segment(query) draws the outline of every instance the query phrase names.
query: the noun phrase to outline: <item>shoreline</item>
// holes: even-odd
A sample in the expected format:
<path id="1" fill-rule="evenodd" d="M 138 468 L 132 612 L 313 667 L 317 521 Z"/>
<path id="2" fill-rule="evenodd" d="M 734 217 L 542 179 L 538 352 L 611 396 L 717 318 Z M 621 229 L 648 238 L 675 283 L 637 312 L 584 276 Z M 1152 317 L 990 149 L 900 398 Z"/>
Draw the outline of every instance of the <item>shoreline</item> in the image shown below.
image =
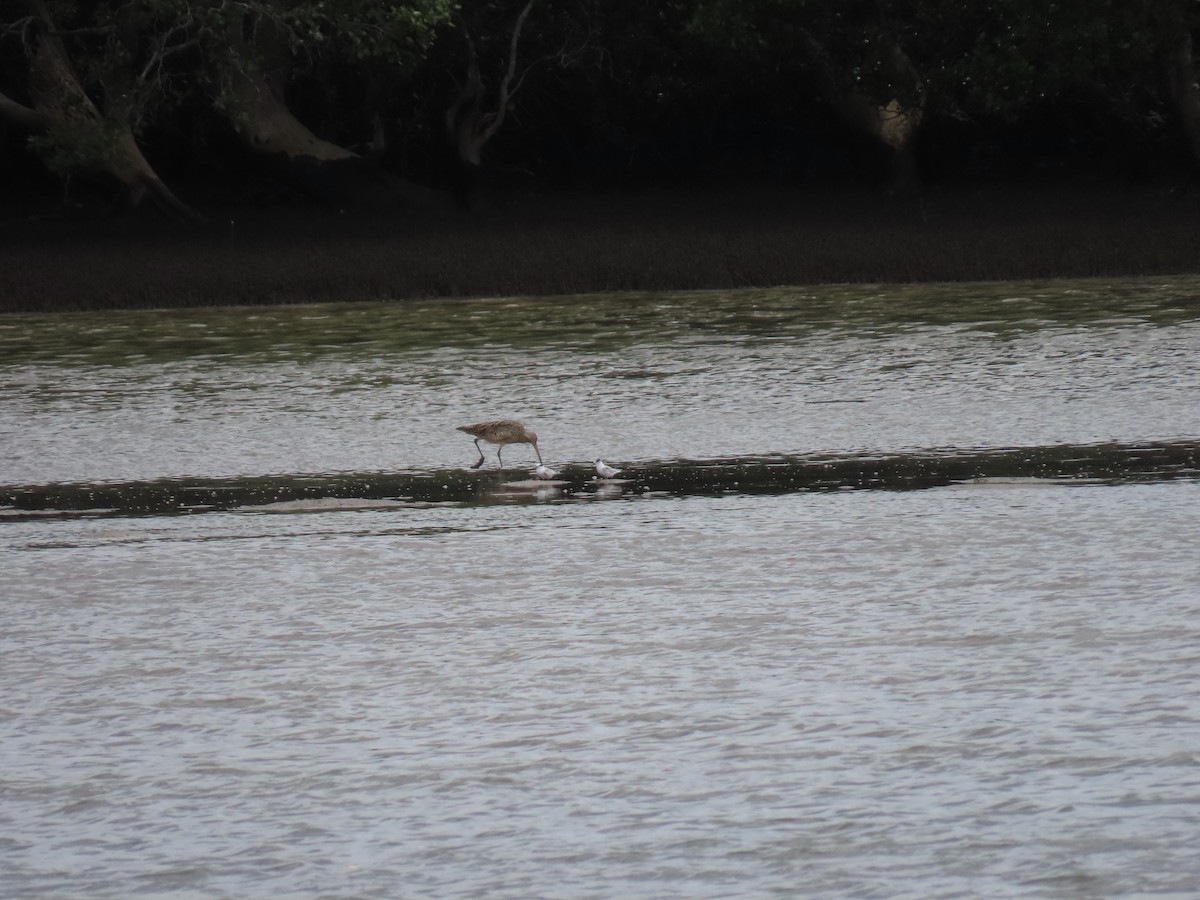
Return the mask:
<path id="1" fill-rule="evenodd" d="M 563 296 L 620 291 L 716 290 L 838 283 L 892 284 L 1200 274 L 1200 199 L 1155 188 L 1015 188 L 991 186 L 927 190 L 919 197 L 887 197 L 869 192 L 772 191 L 757 189 L 497 197 L 473 213 L 363 214 L 295 208 L 217 210 L 205 229 L 187 228 L 160 220 L 6 222 L 0 228 L 0 313 L 227 306 L 530 295 Z"/>

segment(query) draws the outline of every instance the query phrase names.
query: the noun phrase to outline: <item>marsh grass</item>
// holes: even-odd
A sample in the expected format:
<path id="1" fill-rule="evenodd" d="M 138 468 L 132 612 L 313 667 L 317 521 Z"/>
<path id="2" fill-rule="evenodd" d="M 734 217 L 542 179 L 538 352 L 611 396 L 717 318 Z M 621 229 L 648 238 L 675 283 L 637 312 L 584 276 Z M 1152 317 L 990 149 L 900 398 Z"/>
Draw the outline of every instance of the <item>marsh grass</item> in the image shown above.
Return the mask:
<path id="1" fill-rule="evenodd" d="M 11 221 L 0 227 L 0 312 L 257 304 L 468 296 L 543 295 L 853 282 L 951 281 L 1163 274 L 1200 271 L 1200 199 L 1148 189 L 1116 191 L 991 190 L 929 191 L 923 197 L 891 198 L 870 194 L 821 194 L 754 191 L 593 196 L 563 195 L 515 198 L 468 213 L 368 216 L 290 210 L 216 212 L 211 227 L 196 232 L 161 222 L 45 223 L 27 229 Z"/>

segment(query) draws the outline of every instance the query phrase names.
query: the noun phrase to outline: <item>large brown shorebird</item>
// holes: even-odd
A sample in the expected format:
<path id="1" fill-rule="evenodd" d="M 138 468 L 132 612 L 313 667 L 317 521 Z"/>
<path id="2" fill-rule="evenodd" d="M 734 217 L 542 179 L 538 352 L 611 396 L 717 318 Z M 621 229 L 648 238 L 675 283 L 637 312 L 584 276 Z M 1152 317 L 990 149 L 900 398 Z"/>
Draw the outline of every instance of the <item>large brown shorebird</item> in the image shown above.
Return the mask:
<path id="1" fill-rule="evenodd" d="M 537 435 L 518 421 L 510 419 L 501 419 L 460 426 L 456 429 L 475 437 L 475 444 L 480 453 L 480 458 L 471 468 L 480 468 L 485 462 L 484 452 L 479 444 L 480 440 L 498 446 L 497 453 L 498 465 L 503 466 L 501 452 L 504 446 L 516 443 L 526 443 L 532 446 L 540 463 L 544 464 L 537 445 Z"/>

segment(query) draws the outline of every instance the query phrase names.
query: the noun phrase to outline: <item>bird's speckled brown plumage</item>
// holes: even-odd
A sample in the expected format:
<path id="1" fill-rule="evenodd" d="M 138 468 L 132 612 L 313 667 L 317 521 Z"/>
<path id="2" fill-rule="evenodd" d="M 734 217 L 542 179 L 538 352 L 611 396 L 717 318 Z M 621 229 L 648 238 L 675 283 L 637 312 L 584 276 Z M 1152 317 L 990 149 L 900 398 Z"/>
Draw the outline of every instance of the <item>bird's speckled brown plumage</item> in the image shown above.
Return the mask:
<path id="1" fill-rule="evenodd" d="M 505 445 L 516 443 L 529 443 L 537 455 L 539 463 L 543 462 L 537 444 L 537 435 L 520 422 L 512 419 L 498 419 L 468 425 L 458 426 L 457 430 L 464 432 L 474 437 L 476 446 L 480 453 L 480 460 L 471 468 L 479 468 L 485 461 L 484 453 L 479 444 L 480 439 L 498 446 L 497 454 L 498 464 L 502 467 L 501 451 Z"/>

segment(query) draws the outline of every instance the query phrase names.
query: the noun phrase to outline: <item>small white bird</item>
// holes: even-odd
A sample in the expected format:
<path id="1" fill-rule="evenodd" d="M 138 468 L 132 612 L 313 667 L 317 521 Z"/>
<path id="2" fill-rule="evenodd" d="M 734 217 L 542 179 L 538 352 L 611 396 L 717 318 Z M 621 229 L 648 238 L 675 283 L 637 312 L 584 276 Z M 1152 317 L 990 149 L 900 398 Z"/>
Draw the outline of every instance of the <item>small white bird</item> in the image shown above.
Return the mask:
<path id="1" fill-rule="evenodd" d="M 535 470 L 535 477 L 542 480 L 549 480 L 555 478 L 559 472 L 548 467 L 543 464 L 539 464 Z"/>
<path id="2" fill-rule="evenodd" d="M 603 460 L 597 459 L 595 463 L 595 467 L 598 474 L 601 478 L 608 479 L 614 478 L 622 472 L 623 470 L 612 467 L 606 464 Z"/>

